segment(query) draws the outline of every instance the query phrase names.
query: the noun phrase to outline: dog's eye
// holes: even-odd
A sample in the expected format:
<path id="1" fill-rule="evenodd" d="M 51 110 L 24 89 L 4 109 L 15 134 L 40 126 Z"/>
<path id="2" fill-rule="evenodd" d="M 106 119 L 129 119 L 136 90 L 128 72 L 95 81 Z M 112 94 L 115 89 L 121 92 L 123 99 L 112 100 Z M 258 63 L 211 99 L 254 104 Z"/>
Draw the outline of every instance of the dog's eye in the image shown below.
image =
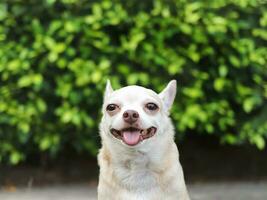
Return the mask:
<path id="1" fill-rule="evenodd" d="M 153 111 L 157 110 L 158 108 L 158 106 L 154 103 L 147 103 L 146 106 L 147 109 Z"/>
<path id="2" fill-rule="evenodd" d="M 118 105 L 114 104 L 109 104 L 108 106 L 107 104 L 106 110 L 109 111 L 113 111 L 117 109 L 118 107 Z"/>

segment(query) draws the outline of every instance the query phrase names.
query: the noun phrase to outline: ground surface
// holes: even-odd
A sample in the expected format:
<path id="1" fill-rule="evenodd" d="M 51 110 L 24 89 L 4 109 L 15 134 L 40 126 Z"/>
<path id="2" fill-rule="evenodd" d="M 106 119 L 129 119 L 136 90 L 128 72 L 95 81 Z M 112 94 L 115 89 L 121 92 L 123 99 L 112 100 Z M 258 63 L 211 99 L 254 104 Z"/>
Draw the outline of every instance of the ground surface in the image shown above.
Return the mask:
<path id="1" fill-rule="evenodd" d="M 267 200 L 267 182 L 227 182 L 222 183 L 208 183 L 190 184 L 188 187 L 190 195 L 192 200 Z M 45 187 L 33 188 L 3 188 L 0 191 L 0 199 L 3 200 L 92 200 L 96 199 L 96 186 L 91 186 L 87 184 L 80 184 L 78 185 L 61 185 Z"/>

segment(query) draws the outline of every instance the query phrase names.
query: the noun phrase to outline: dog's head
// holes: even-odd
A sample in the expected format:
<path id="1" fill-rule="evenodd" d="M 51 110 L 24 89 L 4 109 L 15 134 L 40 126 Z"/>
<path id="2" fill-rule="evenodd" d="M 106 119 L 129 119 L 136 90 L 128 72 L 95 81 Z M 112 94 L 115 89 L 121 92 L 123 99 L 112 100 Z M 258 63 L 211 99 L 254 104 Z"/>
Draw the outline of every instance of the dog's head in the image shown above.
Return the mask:
<path id="1" fill-rule="evenodd" d="M 158 94 L 152 90 L 137 86 L 128 86 L 114 91 L 109 81 L 107 83 L 104 97 L 103 112 L 103 116 L 101 124 L 101 128 L 105 138 L 108 137 L 111 142 L 120 143 L 129 147 L 135 147 L 151 140 L 160 140 L 160 135 L 163 135 L 165 125 L 169 123 L 168 115 L 176 94 L 176 81 L 172 80 L 162 92 Z"/>

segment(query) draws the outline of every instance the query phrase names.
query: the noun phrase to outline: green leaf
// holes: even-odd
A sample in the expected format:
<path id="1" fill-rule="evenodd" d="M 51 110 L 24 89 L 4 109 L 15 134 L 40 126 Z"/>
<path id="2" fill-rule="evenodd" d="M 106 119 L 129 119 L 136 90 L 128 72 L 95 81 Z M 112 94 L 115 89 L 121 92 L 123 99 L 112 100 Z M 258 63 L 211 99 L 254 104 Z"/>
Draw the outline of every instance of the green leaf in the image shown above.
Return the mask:
<path id="1" fill-rule="evenodd" d="M 0 21 L 5 19 L 6 18 L 8 13 L 7 10 L 7 4 L 3 3 L 1 3 L 0 6 Z"/>
<path id="2" fill-rule="evenodd" d="M 222 91 L 226 83 L 225 79 L 223 78 L 217 78 L 216 80 L 215 78 L 214 85 L 215 90 L 219 92 Z"/>
<path id="3" fill-rule="evenodd" d="M 254 135 L 256 136 L 253 136 L 252 140 L 260 150 L 264 149 L 265 145 L 265 141 L 263 137 L 259 135 Z"/>
<path id="4" fill-rule="evenodd" d="M 16 151 L 12 151 L 10 158 L 11 165 L 12 163 L 14 165 L 19 163 L 23 158 L 23 157 L 20 153 Z"/>

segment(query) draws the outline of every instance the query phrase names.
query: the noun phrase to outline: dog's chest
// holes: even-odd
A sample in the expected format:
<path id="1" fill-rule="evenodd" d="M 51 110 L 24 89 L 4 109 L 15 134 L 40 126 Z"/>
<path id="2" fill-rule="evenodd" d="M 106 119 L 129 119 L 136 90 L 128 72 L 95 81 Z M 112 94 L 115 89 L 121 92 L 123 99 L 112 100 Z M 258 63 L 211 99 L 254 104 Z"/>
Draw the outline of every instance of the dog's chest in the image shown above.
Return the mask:
<path id="1" fill-rule="evenodd" d="M 154 187 L 156 187 L 157 183 L 157 175 L 152 171 L 150 167 L 153 161 L 151 159 L 148 155 L 141 153 L 136 153 L 138 154 L 132 155 L 124 156 L 124 158 L 116 168 L 115 173 L 122 184 L 128 186 L 129 188 L 142 189 L 142 190 L 147 189 Z"/>

